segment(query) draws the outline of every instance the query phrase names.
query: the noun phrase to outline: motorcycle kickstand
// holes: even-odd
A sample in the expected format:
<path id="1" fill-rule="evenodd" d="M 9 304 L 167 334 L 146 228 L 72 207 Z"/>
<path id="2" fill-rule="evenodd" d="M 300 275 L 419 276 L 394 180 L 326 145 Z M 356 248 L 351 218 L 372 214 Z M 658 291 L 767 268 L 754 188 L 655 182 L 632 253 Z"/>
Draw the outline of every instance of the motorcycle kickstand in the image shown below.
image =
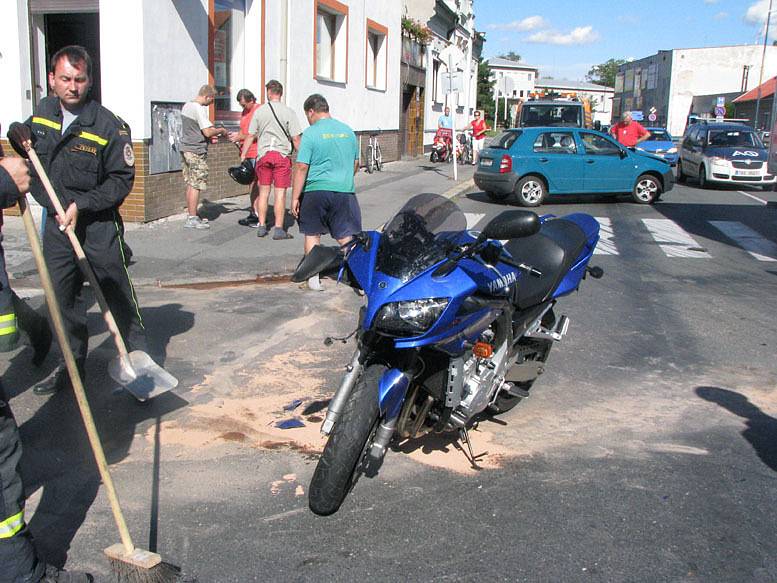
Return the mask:
<path id="1" fill-rule="evenodd" d="M 477 465 L 476 460 L 471 444 L 467 428 L 463 427 L 459 429 L 459 435 L 460 439 L 467 447 L 469 454 L 469 460 L 473 468 L 478 470 L 483 469 Z"/>

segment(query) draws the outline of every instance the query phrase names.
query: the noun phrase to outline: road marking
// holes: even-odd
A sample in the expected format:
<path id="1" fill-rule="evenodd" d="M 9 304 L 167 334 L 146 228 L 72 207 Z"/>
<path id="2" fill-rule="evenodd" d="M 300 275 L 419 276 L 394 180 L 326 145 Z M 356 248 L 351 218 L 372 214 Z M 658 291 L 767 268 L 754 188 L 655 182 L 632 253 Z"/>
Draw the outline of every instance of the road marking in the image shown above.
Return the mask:
<path id="1" fill-rule="evenodd" d="M 600 238 L 595 249 L 594 254 L 609 255 L 620 255 L 613 240 L 614 236 L 611 219 L 607 217 L 594 217 L 600 225 Z"/>
<path id="2" fill-rule="evenodd" d="M 759 261 L 777 262 L 777 244 L 763 237 L 758 233 L 740 222 L 732 221 L 709 221 L 713 226 L 738 244 L 750 254 Z"/>
<path id="3" fill-rule="evenodd" d="M 467 229 L 469 230 L 474 228 L 486 214 L 482 213 L 464 213 L 467 223 Z"/>
<path id="4" fill-rule="evenodd" d="M 684 230 L 678 225 L 672 221 L 667 219 L 641 219 L 653 238 L 659 245 L 667 257 L 700 258 L 711 258 L 711 255 L 704 249 Z"/>
<path id="5" fill-rule="evenodd" d="M 742 191 L 737 191 L 738 193 L 755 200 L 765 205 L 769 204 L 768 203 L 767 201 L 749 193 Z"/>

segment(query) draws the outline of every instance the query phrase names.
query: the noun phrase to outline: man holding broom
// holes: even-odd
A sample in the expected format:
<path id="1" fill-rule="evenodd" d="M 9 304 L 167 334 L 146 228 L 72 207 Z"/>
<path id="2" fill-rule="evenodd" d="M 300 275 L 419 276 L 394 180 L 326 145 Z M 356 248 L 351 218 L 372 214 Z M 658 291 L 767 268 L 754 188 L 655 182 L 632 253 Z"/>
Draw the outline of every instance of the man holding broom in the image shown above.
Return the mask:
<path id="1" fill-rule="evenodd" d="M 94 580 L 88 574 L 71 571 L 66 572 L 47 565 L 37 558 L 30 533 L 24 519 L 24 490 L 18 468 L 22 453 L 16 424 L 1 383 L 0 386 L 0 583 L 88 583 Z M 18 158 L 1 158 L 0 163 L 0 208 L 6 208 L 15 204 L 18 197 L 29 190 L 30 177 L 26 162 Z"/>
<path id="2" fill-rule="evenodd" d="M 36 200 L 48 210 L 43 236 L 44 254 L 61 307 L 68 338 L 83 380 L 88 338 L 86 307 L 82 291 L 84 279 L 71 244 L 64 230 L 68 225 L 73 228 L 83 247 L 130 351 L 146 349 L 146 337 L 138 303 L 125 263 L 122 220 L 117 210 L 131 190 L 135 178 L 134 158 L 129 127 L 122 120 L 90 98 L 92 60 L 86 50 L 79 46 L 67 46 L 56 52 L 51 59 L 48 80 L 52 95 L 40 101 L 37 113 L 21 125 L 27 136 L 8 135 L 15 150 L 23 156 L 27 154 L 19 142 L 30 138 L 65 210 L 65 219 L 61 223 L 39 178 L 32 177 L 31 192 Z M 51 382 L 37 386 L 32 390 L 39 395 L 49 395 L 71 385 L 65 368 L 61 366 Z"/>

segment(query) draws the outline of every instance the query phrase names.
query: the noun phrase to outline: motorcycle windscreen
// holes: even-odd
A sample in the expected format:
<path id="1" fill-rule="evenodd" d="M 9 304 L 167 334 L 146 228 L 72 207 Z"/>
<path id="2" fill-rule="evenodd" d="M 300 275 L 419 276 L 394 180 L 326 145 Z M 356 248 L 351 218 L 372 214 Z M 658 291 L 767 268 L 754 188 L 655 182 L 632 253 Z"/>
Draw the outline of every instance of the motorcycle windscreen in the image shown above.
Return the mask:
<path id="1" fill-rule="evenodd" d="M 388 223 L 381 236 L 376 261 L 376 270 L 405 283 L 430 267 L 444 260 L 455 247 L 456 237 L 467 228 L 466 217 L 455 203 L 437 194 L 425 193 L 411 198 Z"/>

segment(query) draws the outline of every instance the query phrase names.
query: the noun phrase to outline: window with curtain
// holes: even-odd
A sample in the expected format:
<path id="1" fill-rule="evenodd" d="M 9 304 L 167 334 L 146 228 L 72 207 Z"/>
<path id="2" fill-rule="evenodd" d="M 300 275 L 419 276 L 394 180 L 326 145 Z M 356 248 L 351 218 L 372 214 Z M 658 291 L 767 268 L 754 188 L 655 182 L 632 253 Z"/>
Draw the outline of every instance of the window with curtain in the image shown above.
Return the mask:
<path id="1" fill-rule="evenodd" d="M 348 11 L 347 7 L 334 0 L 320 0 L 316 3 L 315 26 L 315 77 L 326 80 L 345 83 L 347 80 L 347 58 L 348 52 L 347 25 Z"/>

